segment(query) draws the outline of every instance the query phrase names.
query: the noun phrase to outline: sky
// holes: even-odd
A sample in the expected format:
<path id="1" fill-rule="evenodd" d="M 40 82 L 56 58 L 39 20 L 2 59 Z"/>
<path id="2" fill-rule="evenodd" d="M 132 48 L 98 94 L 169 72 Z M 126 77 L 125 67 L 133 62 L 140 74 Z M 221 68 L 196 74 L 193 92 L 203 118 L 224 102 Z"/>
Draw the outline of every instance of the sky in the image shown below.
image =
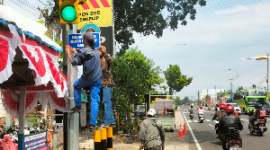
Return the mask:
<path id="1" fill-rule="evenodd" d="M 228 0 L 224 1 L 216 0 L 207 1 L 207 7 L 201 7 L 197 6 L 197 10 L 196 21 L 188 20 L 188 24 L 184 26 L 179 25 L 177 30 L 173 31 L 168 28 L 164 30 L 163 36 L 159 39 L 154 36 L 149 36 L 145 37 L 140 34 L 134 33 L 135 44 L 130 47 L 138 47 L 147 58 L 153 59 L 156 65 L 161 67 L 164 72 L 169 66 L 169 64 L 176 64 L 180 67 L 182 74 L 193 77 L 193 82 L 175 95 L 182 97 L 188 96 L 192 99 L 197 99 L 197 92 L 203 89 L 213 89 L 213 88 L 229 90 L 231 87 L 231 78 L 234 90 L 240 86 L 246 88 L 250 88 L 254 83 L 258 88 L 262 88 L 266 87 L 267 62 L 264 60 L 259 61 L 253 60 L 241 60 L 240 58 L 252 57 L 264 55 L 270 52 L 270 43 L 269 39 L 270 33 L 270 0 Z M 34 14 L 37 14 L 33 7 L 44 7 L 44 5 L 37 0 L 5 0 L 5 4 L 13 8 L 34 20 L 39 20 Z M 23 3 L 28 4 L 27 8 Z"/>

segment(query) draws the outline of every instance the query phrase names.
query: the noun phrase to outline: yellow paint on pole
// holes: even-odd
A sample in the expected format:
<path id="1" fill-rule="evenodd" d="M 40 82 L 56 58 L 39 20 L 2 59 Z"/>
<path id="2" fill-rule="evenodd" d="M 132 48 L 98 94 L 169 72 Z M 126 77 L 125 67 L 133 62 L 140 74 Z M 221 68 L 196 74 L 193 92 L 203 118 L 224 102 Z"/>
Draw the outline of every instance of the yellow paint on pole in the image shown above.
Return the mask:
<path id="1" fill-rule="evenodd" d="M 110 126 L 108 130 L 107 128 L 107 136 L 108 138 L 112 138 L 113 136 L 113 128 L 111 127 Z"/>
<path id="2" fill-rule="evenodd" d="M 94 142 L 101 142 L 101 131 L 100 130 L 96 130 L 95 132 L 94 130 Z"/>
<path id="3" fill-rule="evenodd" d="M 103 128 L 101 131 L 101 140 L 106 140 L 107 138 L 107 132 L 106 128 Z"/>

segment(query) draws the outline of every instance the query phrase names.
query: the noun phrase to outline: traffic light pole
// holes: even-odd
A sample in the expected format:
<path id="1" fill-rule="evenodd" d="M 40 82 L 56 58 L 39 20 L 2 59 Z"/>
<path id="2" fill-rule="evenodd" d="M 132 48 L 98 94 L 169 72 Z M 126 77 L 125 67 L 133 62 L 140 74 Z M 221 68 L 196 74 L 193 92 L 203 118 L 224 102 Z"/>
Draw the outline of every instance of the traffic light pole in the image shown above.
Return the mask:
<path id="1" fill-rule="evenodd" d="M 78 113 L 74 113 L 70 111 L 70 112 L 64 114 L 64 150 L 78 150 L 79 148 L 79 115 Z M 65 52 L 65 49 L 64 51 L 63 60 L 64 68 L 64 72 L 66 73 L 68 80 L 68 84 L 69 94 L 68 103 L 69 110 L 73 108 L 75 106 L 74 97 L 74 90 L 73 85 L 74 83 L 77 79 L 77 68 L 75 65 L 74 68 L 68 60 L 68 57 Z M 63 41 L 63 49 L 68 43 L 68 34 L 72 34 L 77 33 L 77 26 L 78 25 L 75 24 L 71 25 L 67 25 L 68 29 L 66 31 L 66 28 L 62 28 L 62 34 L 66 33 L 63 37 L 62 35 Z"/>

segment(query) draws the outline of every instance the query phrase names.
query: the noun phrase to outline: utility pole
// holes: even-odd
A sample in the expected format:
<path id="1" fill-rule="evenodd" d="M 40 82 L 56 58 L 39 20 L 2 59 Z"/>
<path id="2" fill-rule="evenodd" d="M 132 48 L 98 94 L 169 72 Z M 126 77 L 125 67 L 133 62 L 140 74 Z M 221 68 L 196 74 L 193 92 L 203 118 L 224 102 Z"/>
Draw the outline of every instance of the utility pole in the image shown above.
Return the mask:
<path id="1" fill-rule="evenodd" d="M 216 89 L 216 85 L 214 86 L 215 90 L 216 100 L 217 102 L 217 94 Z M 214 103 L 214 102 L 213 101 L 213 103 Z"/>
<path id="2" fill-rule="evenodd" d="M 267 83 L 267 100 L 269 97 L 269 81 L 268 83 L 269 79 L 269 55 L 267 52 L 267 81 L 266 79 Z"/>
<path id="3" fill-rule="evenodd" d="M 231 86 L 231 95 L 232 97 L 233 93 L 232 89 L 233 83 L 232 84 L 233 80 L 234 79 L 228 79 L 231 80 L 231 84 L 230 82 Z"/>

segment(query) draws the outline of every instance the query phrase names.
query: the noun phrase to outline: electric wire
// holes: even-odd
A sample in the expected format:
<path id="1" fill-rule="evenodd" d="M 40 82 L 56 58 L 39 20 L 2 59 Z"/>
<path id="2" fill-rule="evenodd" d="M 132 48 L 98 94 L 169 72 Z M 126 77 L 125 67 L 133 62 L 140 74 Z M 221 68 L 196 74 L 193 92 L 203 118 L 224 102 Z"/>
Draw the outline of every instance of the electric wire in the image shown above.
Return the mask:
<path id="1" fill-rule="evenodd" d="M 25 6 L 33 10 L 33 11 L 37 11 L 35 12 L 39 13 L 39 10 L 34 6 L 27 1 L 26 0 L 24 1 L 20 0 L 16 0 L 18 1 Z"/>
<path id="2" fill-rule="evenodd" d="M 41 17 L 39 16 L 26 8 L 25 8 L 20 4 L 14 0 L 9 0 L 9 1 L 18 6 L 30 14 L 38 18 Z"/>

